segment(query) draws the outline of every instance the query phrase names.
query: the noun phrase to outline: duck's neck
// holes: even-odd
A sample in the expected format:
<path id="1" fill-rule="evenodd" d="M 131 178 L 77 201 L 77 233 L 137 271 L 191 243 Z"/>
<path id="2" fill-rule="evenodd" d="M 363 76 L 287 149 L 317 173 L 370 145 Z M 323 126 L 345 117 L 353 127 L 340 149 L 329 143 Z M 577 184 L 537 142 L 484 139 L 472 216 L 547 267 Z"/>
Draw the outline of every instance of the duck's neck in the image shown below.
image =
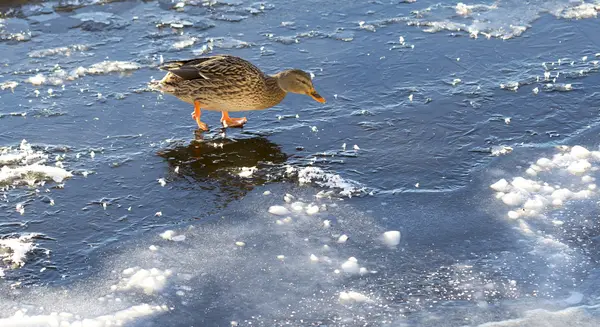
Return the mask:
<path id="1" fill-rule="evenodd" d="M 279 86 L 278 79 L 277 75 L 269 76 L 267 75 L 265 78 L 265 82 L 266 90 L 265 95 L 266 99 L 265 99 L 268 103 L 269 107 L 279 104 L 285 97 L 287 93 Z"/>

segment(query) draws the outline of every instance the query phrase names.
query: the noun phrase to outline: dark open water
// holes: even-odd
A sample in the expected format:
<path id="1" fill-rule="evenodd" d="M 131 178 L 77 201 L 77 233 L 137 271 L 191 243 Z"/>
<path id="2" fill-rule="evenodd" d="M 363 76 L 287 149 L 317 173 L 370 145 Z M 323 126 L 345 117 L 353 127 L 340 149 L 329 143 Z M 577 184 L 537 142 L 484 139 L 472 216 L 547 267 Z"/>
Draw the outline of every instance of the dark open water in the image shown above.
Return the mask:
<path id="1" fill-rule="evenodd" d="M 531 163 L 559 152 L 555 145 L 580 145 L 598 151 L 600 30 L 594 5 L 563 1 L 497 1 L 466 8 L 453 1 L 265 1 L 127 1 L 72 0 L 68 1 L 3 1 L 0 7 L 0 154 L 0 186 L 20 184 L 0 190 L 0 237 L 6 240 L 39 232 L 28 242 L 35 245 L 17 266 L 8 247 L 0 245 L 5 264 L 0 264 L 0 326 L 51 326 L 55 323 L 90 326 L 114 324 L 172 326 L 473 326 L 497 320 L 501 326 L 598 326 L 598 198 L 591 184 L 597 173 L 596 159 L 581 174 L 570 174 L 567 165 L 533 177 L 524 173 Z M 274 109 L 246 114 L 249 121 L 243 130 L 220 131 L 217 112 L 202 116 L 212 129 L 199 138 L 189 105 L 146 89 L 149 81 L 164 74 L 156 68 L 160 61 L 193 57 L 204 53 L 229 53 L 247 58 L 269 73 L 292 67 L 313 72 L 315 86 L 328 101 L 325 105 L 292 94 Z M 549 181 L 552 186 L 578 189 L 583 174 L 589 195 L 512 219 L 489 185 L 516 176 Z M 24 139 L 53 167 L 57 162 L 74 175 L 64 181 L 25 186 L 20 178 L 5 177 L 37 160 L 8 161 L 6 155 L 15 154 Z M 380 241 L 385 230 L 401 230 L 401 243 L 391 250 Z M 287 192 L 305 204 L 299 214 L 283 198 Z M 272 205 L 286 205 L 292 213 L 279 217 L 267 212 Z M 172 242 L 158 236 L 168 229 L 186 237 Z M 320 207 L 319 213 L 307 215 L 305 206 L 311 203 Z M 345 300 L 349 290 L 363 294 L 355 302 Z M 250 177 L 239 176 L 245 167 L 257 167 Z M 354 274 L 351 257 L 366 269 Z M 506 154 L 496 155 L 505 146 L 513 149 Z M 341 234 L 350 238 L 339 244 Z"/>

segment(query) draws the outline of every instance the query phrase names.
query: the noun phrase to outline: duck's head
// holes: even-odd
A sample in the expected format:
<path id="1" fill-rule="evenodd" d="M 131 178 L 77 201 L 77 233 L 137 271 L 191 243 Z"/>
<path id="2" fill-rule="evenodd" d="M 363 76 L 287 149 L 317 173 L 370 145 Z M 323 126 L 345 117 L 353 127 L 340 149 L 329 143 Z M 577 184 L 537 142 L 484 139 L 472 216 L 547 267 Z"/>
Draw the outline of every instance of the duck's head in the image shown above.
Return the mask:
<path id="1" fill-rule="evenodd" d="M 311 97 L 315 100 L 321 103 L 325 103 L 326 101 L 315 89 L 312 82 L 311 77 L 308 73 L 298 69 L 292 69 L 280 72 L 275 75 L 277 79 L 279 87 L 285 91 L 288 92 L 307 95 Z"/>

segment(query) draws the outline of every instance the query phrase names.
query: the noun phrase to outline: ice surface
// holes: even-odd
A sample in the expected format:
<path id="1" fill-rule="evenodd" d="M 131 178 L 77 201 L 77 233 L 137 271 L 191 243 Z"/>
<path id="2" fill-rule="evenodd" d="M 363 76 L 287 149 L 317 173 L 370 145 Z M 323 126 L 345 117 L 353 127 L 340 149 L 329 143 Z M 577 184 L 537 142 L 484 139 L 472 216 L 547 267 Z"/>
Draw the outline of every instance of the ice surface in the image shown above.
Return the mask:
<path id="1" fill-rule="evenodd" d="M 97 273 L 98 278 L 85 279 L 77 286 L 70 287 L 68 292 L 50 287 L 39 286 L 34 290 L 18 290 L 19 296 L 0 291 L 0 320 L 3 324 L 22 322 L 26 327 L 50 320 L 51 324 L 78 325 L 103 326 L 123 324 L 132 325 L 169 311 L 164 304 L 179 310 L 196 305 L 207 300 L 212 301 L 215 309 L 232 306 L 238 309 L 220 314 L 226 322 L 237 321 L 246 326 L 251 321 L 266 319 L 264 323 L 252 323 L 252 325 L 268 325 L 276 315 L 279 319 L 292 319 L 297 314 L 336 317 L 359 321 L 363 312 L 354 312 L 353 305 L 362 303 L 379 304 L 380 300 L 371 293 L 368 287 L 354 285 L 348 288 L 344 281 L 371 276 L 366 267 L 360 267 L 358 259 L 338 254 L 340 247 L 362 255 L 362 249 L 354 244 L 370 244 L 384 233 L 369 216 L 358 215 L 354 210 L 345 210 L 353 219 L 337 222 L 326 229 L 322 228 L 323 220 L 317 218 L 326 206 L 328 214 L 335 216 L 339 206 L 333 206 L 332 199 L 325 198 L 314 201 L 310 206 L 300 205 L 303 210 L 289 211 L 285 226 L 274 224 L 268 208 L 277 206 L 285 208 L 297 202 L 287 203 L 281 198 L 299 199 L 315 198 L 315 192 L 301 195 L 271 190 L 273 196 L 264 197 L 263 190 L 257 190 L 254 199 L 246 200 L 252 205 L 240 204 L 247 211 L 249 220 L 241 219 L 238 214 L 226 219 L 180 230 L 171 229 L 129 248 L 99 265 L 107 268 Z M 336 241 L 342 231 L 354 234 L 352 244 L 340 244 Z M 227 292 L 205 296 L 211 288 L 227 286 Z M 185 242 L 167 242 L 162 239 L 173 240 L 185 233 Z M 318 214 L 309 215 L 305 208 L 319 208 Z M 146 308 L 136 311 L 130 308 Z M 333 273 L 338 268 L 341 274 Z M 138 316 L 129 314 L 139 312 Z"/>
<path id="2" fill-rule="evenodd" d="M 566 326 L 589 327 L 598 326 L 600 319 L 597 318 L 600 306 L 584 306 L 567 308 L 562 310 L 554 311 L 539 309 L 526 311 L 523 318 L 511 319 L 509 320 L 480 324 L 479 327 L 562 327 Z"/>
<path id="3" fill-rule="evenodd" d="M 124 324 L 129 323 L 138 319 L 169 311 L 168 307 L 165 305 L 160 306 L 158 305 L 140 304 L 108 314 L 83 319 L 68 312 L 53 312 L 49 314 L 34 314 L 28 315 L 26 310 L 17 310 L 12 317 L 4 318 L 0 318 L 0 326 L 13 327 L 29 327 L 54 326 L 85 327 L 124 326 Z"/>
<path id="4" fill-rule="evenodd" d="M 520 36 L 532 26 L 533 22 L 545 14 L 550 14 L 562 19 L 580 19 L 596 17 L 600 7 L 599 3 L 582 3 L 578 1 L 558 0 L 553 1 L 539 0 L 524 2 L 517 0 L 508 0 L 508 1 L 480 3 L 471 3 L 467 4 L 460 2 L 455 5 L 442 3 L 438 3 L 428 7 L 421 7 L 411 12 L 413 16 L 401 17 L 394 17 L 368 22 L 360 22 L 360 28 L 372 31 L 393 23 L 405 23 L 411 26 L 416 26 L 423 29 L 423 31 L 432 33 L 446 31 L 457 33 L 461 32 L 469 35 L 473 38 L 477 38 L 479 34 L 483 35 L 487 38 L 494 38 L 508 39 Z"/>

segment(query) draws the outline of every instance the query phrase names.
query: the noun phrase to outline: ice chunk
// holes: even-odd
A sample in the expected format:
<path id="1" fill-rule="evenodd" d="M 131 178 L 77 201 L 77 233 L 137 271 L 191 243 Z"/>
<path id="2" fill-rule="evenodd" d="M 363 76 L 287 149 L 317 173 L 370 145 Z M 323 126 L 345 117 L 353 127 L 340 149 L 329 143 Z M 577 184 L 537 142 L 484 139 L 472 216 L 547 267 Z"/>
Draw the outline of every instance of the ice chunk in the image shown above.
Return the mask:
<path id="1" fill-rule="evenodd" d="M 581 191 L 573 193 L 573 198 L 576 199 L 584 199 L 589 198 L 592 194 L 593 193 L 589 190 L 581 190 Z"/>
<path id="2" fill-rule="evenodd" d="M 383 235 L 383 239 L 385 244 L 390 247 L 394 247 L 398 245 L 400 242 L 401 235 L 400 231 L 392 230 L 394 231 L 386 231 Z"/>
<path id="3" fill-rule="evenodd" d="M 27 81 L 33 85 L 41 85 L 45 83 L 46 81 L 46 77 L 42 74 L 38 74 L 34 76 L 28 78 Z"/>
<path id="4" fill-rule="evenodd" d="M 592 177 L 588 175 L 585 175 L 584 177 L 583 175 L 581 179 L 583 183 L 589 183 L 594 181 L 595 179 Z"/>
<path id="5" fill-rule="evenodd" d="M 538 211 L 542 209 L 546 206 L 546 199 L 541 196 L 537 195 L 532 199 L 527 200 L 523 206 L 525 209 Z"/>
<path id="6" fill-rule="evenodd" d="M 592 3 L 582 3 L 576 6 L 568 8 L 561 13 L 561 17 L 569 19 L 580 19 L 597 17 L 598 11 L 600 7 Z M 584 56 L 581 60 L 585 62 L 587 60 L 587 56 Z"/>
<path id="7" fill-rule="evenodd" d="M 357 192 L 361 189 L 357 183 L 343 179 L 342 177 L 336 174 L 328 173 L 317 167 L 305 167 L 297 171 L 298 179 L 299 183 L 302 184 L 314 183 L 322 187 L 341 189 L 340 194 L 341 195 L 350 197 L 353 193 Z M 296 172 L 296 168 L 289 166 L 287 172 L 290 173 Z"/>
<path id="8" fill-rule="evenodd" d="M 514 187 L 530 192 L 538 191 L 540 189 L 540 185 L 536 182 L 532 180 L 526 179 L 522 177 L 515 177 L 511 183 Z"/>
<path id="9" fill-rule="evenodd" d="M 20 83 L 13 81 L 7 81 L 0 84 L 0 88 L 1 90 L 10 89 L 13 93 L 14 91 L 14 90 L 18 85 Z"/>
<path id="10" fill-rule="evenodd" d="M 198 39 L 194 37 L 190 37 L 177 42 L 172 45 L 172 48 L 179 50 L 189 47 L 193 45 L 194 45 L 197 40 Z"/>
<path id="11" fill-rule="evenodd" d="M 345 243 L 348 239 L 349 237 L 348 236 L 344 234 L 345 235 L 342 235 L 339 237 L 337 242 L 340 243 Z"/>
<path id="12" fill-rule="evenodd" d="M 567 168 L 567 169 L 570 173 L 575 175 L 579 175 L 584 173 L 592 167 L 591 163 L 588 161 L 584 159 L 580 160 L 578 160 L 570 164 Z"/>
<path id="13" fill-rule="evenodd" d="M 306 213 L 309 215 L 313 215 L 319 212 L 319 207 L 316 205 L 309 205 L 306 209 Z"/>
<path id="14" fill-rule="evenodd" d="M 591 152 L 582 146 L 577 145 L 572 148 L 571 149 L 571 155 L 579 159 L 585 159 L 589 157 Z"/>
<path id="15" fill-rule="evenodd" d="M 177 234 L 172 230 L 168 230 L 160 234 L 160 237 L 166 240 L 173 240 L 173 237 Z"/>
<path id="16" fill-rule="evenodd" d="M 562 188 L 564 189 L 558 189 L 554 191 L 551 195 L 552 198 L 556 200 L 559 200 L 564 201 L 570 198 L 570 196 L 571 198 L 573 193 L 570 190 L 566 189 Z"/>
<path id="17" fill-rule="evenodd" d="M 506 194 L 502 197 L 502 201 L 506 204 L 512 206 L 516 206 L 521 204 L 526 200 L 527 196 L 522 193 L 518 192 L 511 192 Z"/>
<path id="18" fill-rule="evenodd" d="M 359 303 L 367 302 L 371 302 L 371 300 L 365 295 L 361 293 L 353 291 L 350 291 L 346 292 L 340 292 L 339 296 L 339 300 L 342 304 Z"/>
<path id="19" fill-rule="evenodd" d="M 270 213 L 276 215 L 282 216 L 287 215 L 290 213 L 288 209 L 284 207 L 279 205 L 274 205 L 276 206 L 271 206 L 268 211 Z"/>
<path id="20" fill-rule="evenodd" d="M 491 149 L 491 155 L 496 156 L 504 155 L 512 152 L 513 150 L 513 148 L 512 147 L 499 145 L 500 146 L 493 146 Z"/>
<path id="21" fill-rule="evenodd" d="M 166 286 L 167 278 L 173 273 L 169 270 L 161 270 L 156 268 L 146 269 L 134 268 L 130 268 L 127 275 L 131 275 L 123 279 L 119 285 L 117 285 L 117 289 L 124 290 L 137 289 L 141 289 L 147 294 L 151 294 L 159 292 Z"/>
<path id="22" fill-rule="evenodd" d="M 490 186 L 493 190 L 500 192 L 507 192 L 510 188 L 509 184 L 507 180 L 503 178 Z"/>
<path id="23" fill-rule="evenodd" d="M 508 217 L 512 219 L 516 219 L 520 217 L 520 214 L 516 211 L 509 211 L 507 215 L 508 215 Z"/>
<path id="24" fill-rule="evenodd" d="M 544 168 L 549 168 L 553 165 L 552 160 L 551 160 L 547 158 L 541 158 L 537 160 L 536 164 L 541 167 Z"/>
<path id="25" fill-rule="evenodd" d="M 0 165 L 5 165 L 0 168 L 0 185 L 6 184 L 19 185 L 28 185 L 32 186 L 36 184 L 42 184 L 47 180 L 52 180 L 58 183 L 62 183 L 67 178 L 72 177 L 71 173 L 60 167 L 45 165 L 46 161 L 50 158 L 48 155 L 40 151 L 35 151 L 27 141 L 23 140 L 17 150 L 10 147 L 6 148 L 0 148 Z"/>
<path id="26" fill-rule="evenodd" d="M 284 199 L 285 202 L 287 203 L 291 203 L 294 199 L 295 197 L 293 195 L 289 194 L 285 194 Z"/>
<path id="27" fill-rule="evenodd" d="M 241 172 L 238 173 L 238 177 L 239 176 L 243 178 L 248 178 L 252 177 L 254 173 L 257 169 L 256 167 L 241 167 Z"/>
<path id="28" fill-rule="evenodd" d="M 355 257 L 351 257 L 341 265 L 342 272 L 343 271 L 349 274 L 358 274 L 360 271 L 360 267 L 356 258 Z"/>
<path id="29" fill-rule="evenodd" d="M 304 203 L 298 201 L 291 204 L 291 207 L 293 211 L 297 211 L 299 212 L 304 210 Z"/>
<path id="30" fill-rule="evenodd" d="M 0 262 L 4 261 L 4 262 L 15 265 L 21 267 L 25 264 L 25 260 L 28 253 L 36 248 L 36 245 L 33 241 L 33 239 L 41 234 L 31 233 L 29 234 L 25 234 L 18 237 L 0 239 Z"/>
<path id="31" fill-rule="evenodd" d="M 534 169 L 530 167 L 530 168 L 527 169 L 526 172 L 528 175 L 533 176 L 537 176 L 537 171 Z"/>
<path id="32" fill-rule="evenodd" d="M 47 49 L 37 50 L 32 51 L 27 55 L 31 58 L 40 58 L 50 56 L 60 55 L 65 56 L 70 56 L 75 52 L 80 52 L 88 50 L 89 46 L 82 44 L 73 44 L 75 45 Z"/>

